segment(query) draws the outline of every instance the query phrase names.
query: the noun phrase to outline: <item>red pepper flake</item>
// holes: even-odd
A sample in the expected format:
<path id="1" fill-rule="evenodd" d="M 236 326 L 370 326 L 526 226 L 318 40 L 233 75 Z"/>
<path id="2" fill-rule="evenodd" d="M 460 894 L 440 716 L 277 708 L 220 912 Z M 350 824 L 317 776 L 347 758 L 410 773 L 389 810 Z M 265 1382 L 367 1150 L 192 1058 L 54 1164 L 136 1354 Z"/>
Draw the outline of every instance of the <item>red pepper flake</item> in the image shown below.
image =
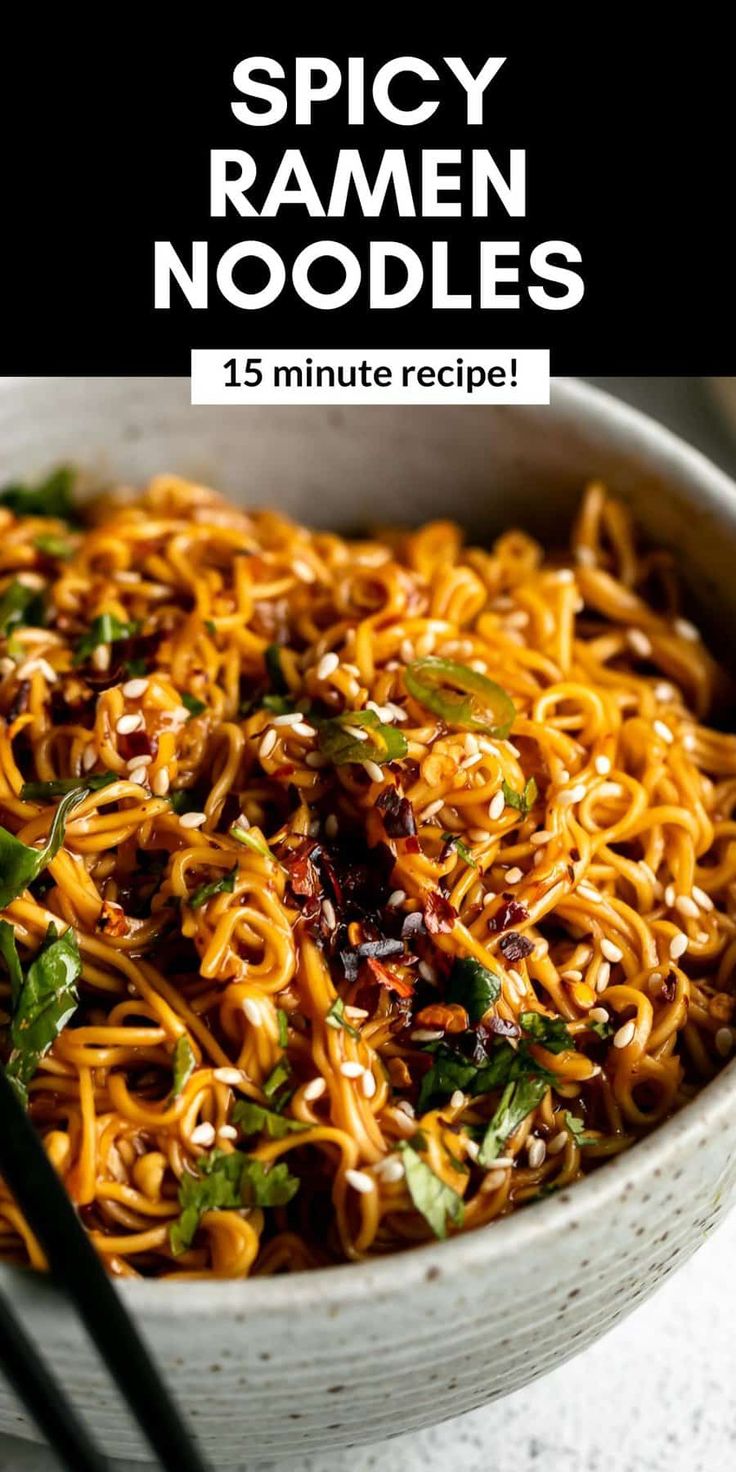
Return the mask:
<path id="1" fill-rule="evenodd" d="M 500 906 L 490 918 L 489 928 L 492 933 L 496 933 L 506 930 L 511 926 L 519 924 L 529 919 L 529 913 L 526 906 L 509 895 L 504 895 Z"/>
<path id="2" fill-rule="evenodd" d="M 391 838 L 398 839 L 404 839 L 416 835 L 417 830 L 415 816 L 411 802 L 407 798 L 402 796 L 394 786 L 385 790 L 379 797 L 376 805 L 382 816 L 386 835 Z"/>
<path id="3" fill-rule="evenodd" d="M 320 893 L 322 887 L 320 877 L 311 857 L 313 845 L 306 839 L 295 849 L 286 854 L 281 861 L 288 872 L 291 888 L 296 895 L 312 898 Z"/>
<path id="4" fill-rule="evenodd" d="M 434 892 L 427 897 L 424 908 L 424 917 L 427 930 L 430 934 L 447 933 L 453 929 L 457 917 L 457 913 L 451 903 L 439 892 Z"/>
<path id="5" fill-rule="evenodd" d="M 502 937 L 499 943 L 499 948 L 506 959 L 511 962 L 515 962 L 525 958 L 534 950 L 534 944 L 526 937 L 521 935 L 517 932 L 512 931 Z"/>
<path id="6" fill-rule="evenodd" d="M 404 852 L 407 854 L 414 854 L 422 852 L 418 837 L 414 836 L 410 836 L 405 840 L 404 847 Z"/>
<path id="7" fill-rule="evenodd" d="M 124 911 L 120 905 L 112 901 L 104 900 L 95 927 L 109 936 L 119 937 L 127 933 L 127 921 Z"/>
<path id="8" fill-rule="evenodd" d="M 677 980 L 675 975 L 671 971 L 663 979 L 661 985 L 660 992 L 663 998 L 668 1002 L 674 1001 L 676 995 L 677 985 Z"/>
<path id="9" fill-rule="evenodd" d="M 413 993 L 413 986 L 411 981 L 399 976 L 388 967 L 372 957 L 368 957 L 365 963 L 369 969 L 374 980 L 383 986 L 406 998 L 411 997 Z"/>

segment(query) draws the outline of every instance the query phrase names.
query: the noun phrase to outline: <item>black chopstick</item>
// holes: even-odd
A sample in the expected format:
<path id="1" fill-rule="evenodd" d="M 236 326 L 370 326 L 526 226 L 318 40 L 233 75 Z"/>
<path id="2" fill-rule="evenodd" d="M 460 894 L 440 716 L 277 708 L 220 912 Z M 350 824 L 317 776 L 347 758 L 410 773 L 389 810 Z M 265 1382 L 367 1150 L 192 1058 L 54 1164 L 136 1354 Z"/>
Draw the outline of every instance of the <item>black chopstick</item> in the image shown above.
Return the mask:
<path id="1" fill-rule="evenodd" d="M 65 1289 L 165 1472 L 206 1472 L 205 1465 L 152 1358 L 81 1225 L 72 1204 L 58 1178 L 27 1115 L 0 1066 L 0 1172 L 45 1253 L 53 1277 Z"/>
<path id="2" fill-rule="evenodd" d="M 68 1472 L 110 1472 L 110 1463 L 95 1447 L 57 1380 L 48 1369 L 4 1295 L 0 1291 L 0 1367 L 44 1437 Z"/>

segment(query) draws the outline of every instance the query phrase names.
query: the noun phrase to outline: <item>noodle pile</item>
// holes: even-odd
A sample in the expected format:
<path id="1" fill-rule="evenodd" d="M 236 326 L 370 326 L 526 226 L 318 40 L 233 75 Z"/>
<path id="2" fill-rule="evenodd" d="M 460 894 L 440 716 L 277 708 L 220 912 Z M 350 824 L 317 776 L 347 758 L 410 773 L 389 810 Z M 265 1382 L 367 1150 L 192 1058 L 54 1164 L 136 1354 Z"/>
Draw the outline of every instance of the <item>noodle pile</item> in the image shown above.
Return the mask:
<path id="1" fill-rule="evenodd" d="M 4 1062 L 96 1247 L 112 1274 L 233 1277 L 300 1269 L 387 1252 L 487 1223 L 572 1182 L 649 1131 L 711 1079 L 731 1050 L 736 929 L 736 738 L 703 725 L 722 679 L 693 627 L 678 615 L 676 578 L 665 554 L 638 551 L 626 509 L 594 484 L 584 497 L 568 560 L 550 559 L 528 535 L 510 530 L 489 549 L 468 547 L 449 521 L 360 541 L 305 529 L 270 511 L 247 515 L 203 487 L 161 475 L 139 497 L 109 496 L 87 508 L 84 527 L 45 512 L 40 495 L 0 508 L 0 867 Z M 43 1267 L 43 1255 L 7 1190 L 0 1185 L 0 1257 Z"/>

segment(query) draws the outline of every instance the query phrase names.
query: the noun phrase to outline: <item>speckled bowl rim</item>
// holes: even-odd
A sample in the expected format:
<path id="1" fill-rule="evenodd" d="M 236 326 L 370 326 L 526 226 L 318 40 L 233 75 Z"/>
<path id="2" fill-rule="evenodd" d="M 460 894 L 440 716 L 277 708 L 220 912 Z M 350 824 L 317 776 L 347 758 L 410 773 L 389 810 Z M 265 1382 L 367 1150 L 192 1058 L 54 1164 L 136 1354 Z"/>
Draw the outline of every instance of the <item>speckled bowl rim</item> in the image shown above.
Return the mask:
<path id="1" fill-rule="evenodd" d="M 597 1213 L 605 1225 L 608 1209 L 631 1190 L 645 1189 L 648 1176 L 676 1170 L 678 1159 L 701 1145 L 704 1134 L 716 1129 L 736 1106 L 736 1058 L 678 1113 L 637 1144 L 570 1187 L 474 1231 L 363 1262 L 342 1264 L 274 1277 L 180 1282 L 162 1280 L 121 1280 L 117 1285 L 137 1315 L 171 1320 L 216 1317 L 289 1316 L 314 1309 L 327 1314 L 377 1298 L 399 1298 L 416 1289 L 431 1293 L 432 1282 L 475 1271 L 487 1273 L 508 1263 L 509 1257 L 534 1250 L 546 1237 L 585 1226 Z M 731 503 L 731 515 L 736 523 L 736 484 L 698 451 L 646 415 L 594 387 L 573 379 L 553 379 L 553 407 L 603 431 L 613 448 L 622 447 L 631 459 L 639 452 L 655 462 L 665 479 L 670 470 L 717 511 Z M 46 1313 L 66 1306 L 62 1294 L 45 1275 L 0 1264 L 0 1279 L 18 1307 L 40 1300 Z"/>

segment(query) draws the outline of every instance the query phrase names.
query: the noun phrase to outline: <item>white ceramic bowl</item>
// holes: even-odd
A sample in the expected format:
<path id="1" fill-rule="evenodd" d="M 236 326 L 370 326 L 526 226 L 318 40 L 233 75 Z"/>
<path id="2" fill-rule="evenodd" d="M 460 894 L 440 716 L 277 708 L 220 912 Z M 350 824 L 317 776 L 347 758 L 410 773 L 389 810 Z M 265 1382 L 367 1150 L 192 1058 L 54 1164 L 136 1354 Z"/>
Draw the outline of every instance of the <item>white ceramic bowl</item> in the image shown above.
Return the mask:
<path id="1" fill-rule="evenodd" d="M 127 1282 L 121 1287 L 215 1466 L 377 1439 L 458 1414 L 517 1387 L 578 1351 L 627 1313 L 696 1248 L 728 1204 L 736 1179 L 736 1068 L 732 1065 L 693 1104 L 649 1138 L 575 1187 L 474 1234 L 366 1264 L 268 1280 L 182 1284 Z M 276 504 L 313 523 L 348 527 L 364 521 L 452 515 L 480 533 L 513 522 L 559 539 L 585 479 L 600 475 L 631 502 L 648 534 L 677 550 L 701 623 L 716 643 L 728 644 L 736 613 L 736 487 L 701 456 L 652 422 L 599 392 L 565 380 L 556 383 L 552 406 L 489 409 L 191 409 L 185 379 L 0 381 L 0 483 L 70 458 L 101 477 L 139 482 L 160 469 L 198 476 L 252 504 Z M 3 1268 L 0 1280 L 106 1448 L 119 1457 L 146 1457 L 127 1415 L 60 1295 L 42 1278 Z M 2 1385 L 0 1430 L 33 1438 L 35 1432 Z"/>

